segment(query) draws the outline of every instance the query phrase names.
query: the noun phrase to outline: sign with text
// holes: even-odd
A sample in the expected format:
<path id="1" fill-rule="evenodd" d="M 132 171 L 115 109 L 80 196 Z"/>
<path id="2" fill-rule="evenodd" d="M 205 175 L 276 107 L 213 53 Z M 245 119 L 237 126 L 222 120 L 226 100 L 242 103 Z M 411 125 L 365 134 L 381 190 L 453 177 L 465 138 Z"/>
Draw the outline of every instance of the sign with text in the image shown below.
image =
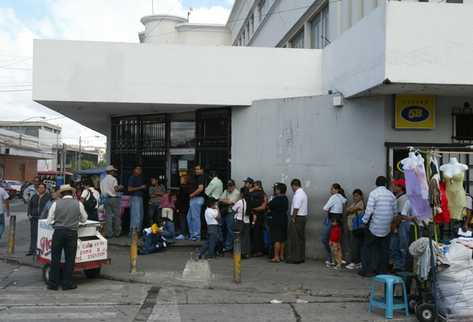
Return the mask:
<path id="1" fill-rule="evenodd" d="M 396 95 L 395 102 L 395 129 L 431 129 L 435 128 L 435 115 L 436 111 L 435 98 L 434 96 L 418 95 Z"/>

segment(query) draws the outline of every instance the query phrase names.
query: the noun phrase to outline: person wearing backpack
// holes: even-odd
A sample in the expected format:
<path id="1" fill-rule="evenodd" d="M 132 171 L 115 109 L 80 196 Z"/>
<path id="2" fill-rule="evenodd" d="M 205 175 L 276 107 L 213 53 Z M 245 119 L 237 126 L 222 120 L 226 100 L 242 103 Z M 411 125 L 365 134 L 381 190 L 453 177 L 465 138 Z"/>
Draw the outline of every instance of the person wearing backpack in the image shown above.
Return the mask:
<path id="1" fill-rule="evenodd" d="M 100 198 L 100 194 L 95 188 L 89 178 L 84 184 L 85 186 L 81 194 L 80 199 L 84 206 L 84 208 L 88 215 L 88 219 L 98 221 L 98 206 Z"/>

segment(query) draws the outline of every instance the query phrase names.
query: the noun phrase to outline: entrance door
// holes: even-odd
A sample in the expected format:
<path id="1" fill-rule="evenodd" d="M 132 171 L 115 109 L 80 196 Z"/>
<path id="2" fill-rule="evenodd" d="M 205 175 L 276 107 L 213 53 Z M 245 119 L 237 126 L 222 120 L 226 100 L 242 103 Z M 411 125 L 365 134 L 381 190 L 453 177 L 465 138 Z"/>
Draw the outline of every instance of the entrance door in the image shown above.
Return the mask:
<path id="1" fill-rule="evenodd" d="M 113 165 L 119 169 L 120 183 L 126 184 L 127 180 L 135 166 L 140 165 L 145 169 L 144 174 L 146 178 L 153 177 L 164 179 L 166 174 L 168 132 L 166 119 L 164 115 L 132 116 L 128 117 L 112 118 L 111 153 L 111 160 Z"/>
<path id="2" fill-rule="evenodd" d="M 225 181 L 230 179 L 231 173 L 231 110 L 227 108 L 223 109 L 218 109 L 198 110 L 196 114 L 196 161 L 203 166 L 206 171 L 213 170 L 217 171 L 221 179 Z"/>

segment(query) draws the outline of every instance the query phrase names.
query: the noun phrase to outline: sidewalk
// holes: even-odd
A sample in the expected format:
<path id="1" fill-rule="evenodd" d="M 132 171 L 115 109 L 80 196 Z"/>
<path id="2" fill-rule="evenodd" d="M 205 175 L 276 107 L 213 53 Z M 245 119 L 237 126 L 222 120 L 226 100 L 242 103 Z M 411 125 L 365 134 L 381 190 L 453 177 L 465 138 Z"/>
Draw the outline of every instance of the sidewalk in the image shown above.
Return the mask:
<path id="1" fill-rule="evenodd" d="M 102 270 L 102 277 L 114 280 L 148 283 L 163 286 L 178 286 L 200 288 L 211 288 L 266 292 L 301 292 L 308 295 L 333 297 L 338 296 L 349 297 L 366 300 L 369 280 L 359 277 L 355 272 L 346 270 L 336 271 L 325 267 L 322 262 L 309 260 L 305 263 L 297 265 L 281 263 L 277 264 L 271 263 L 265 257 L 242 260 L 241 265 L 241 285 L 232 283 L 233 269 L 232 257 L 228 254 L 224 257 L 208 260 L 196 260 L 196 253 L 202 243 L 189 241 L 178 241 L 163 252 L 138 256 L 138 274 L 129 274 L 129 238 L 123 237 L 110 240 L 109 251 L 111 265 L 104 266 Z M 29 241 L 29 223 L 24 213 L 17 213 L 17 233 L 15 255 L 9 258 L 6 253 L 6 233 L 0 243 L 0 259 L 7 259 L 20 264 L 38 267 L 31 256 L 25 256 Z"/>

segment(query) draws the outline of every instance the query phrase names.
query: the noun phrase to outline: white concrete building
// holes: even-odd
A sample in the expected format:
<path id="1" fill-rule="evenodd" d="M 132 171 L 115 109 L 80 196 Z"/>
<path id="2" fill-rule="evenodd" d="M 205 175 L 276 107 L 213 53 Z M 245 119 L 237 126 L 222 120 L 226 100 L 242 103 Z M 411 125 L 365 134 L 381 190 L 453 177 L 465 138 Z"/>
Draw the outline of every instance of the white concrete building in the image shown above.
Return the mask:
<path id="1" fill-rule="evenodd" d="M 49 154 L 48 158 L 39 159 L 37 166 L 38 171 L 56 171 L 57 167 L 57 148 L 62 142 L 61 131 L 61 127 L 44 121 L 31 121 L 27 122 L 13 121 L 0 121 L 0 129 L 5 129 L 21 134 L 31 136 L 37 138 L 37 147 L 43 150 L 44 152 Z"/>
<path id="2" fill-rule="evenodd" d="M 123 179 L 137 161 L 151 174 L 170 178 L 170 186 L 177 186 L 179 172 L 198 162 L 237 180 L 250 176 L 262 179 L 268 189 L 276 180 L 288 183 L 293 176 L 301 178 L 310 197 L 311 216 L 308 223 L 307 253 L 314 258 L 322 254 L 318 238 L 323 215 L 321 208 L 332 183 L 339 182 L 348 191 L 360 187 L 366 192 L 372 189 L 376 175 L 396 175 L 396 162 L 407 153 L 408 145 L 444 150 L 445 159 L 459 151 L 467 151 L 473 140 L 473 61 L 471 35 L 473 28 L 473 1 L 295 0 L 236 0 L 226 26 L 195 26 L 178 17 L 156 16 L 142 18 L 146 30 L 139 35 L 140 44 L 40 40 L 34 43 L 33 99 L 38 102 L 108 136 L 112 162 L 122 169 Z M 469 154 L 462 154 L 461 161 L 471 164 Z"/>

